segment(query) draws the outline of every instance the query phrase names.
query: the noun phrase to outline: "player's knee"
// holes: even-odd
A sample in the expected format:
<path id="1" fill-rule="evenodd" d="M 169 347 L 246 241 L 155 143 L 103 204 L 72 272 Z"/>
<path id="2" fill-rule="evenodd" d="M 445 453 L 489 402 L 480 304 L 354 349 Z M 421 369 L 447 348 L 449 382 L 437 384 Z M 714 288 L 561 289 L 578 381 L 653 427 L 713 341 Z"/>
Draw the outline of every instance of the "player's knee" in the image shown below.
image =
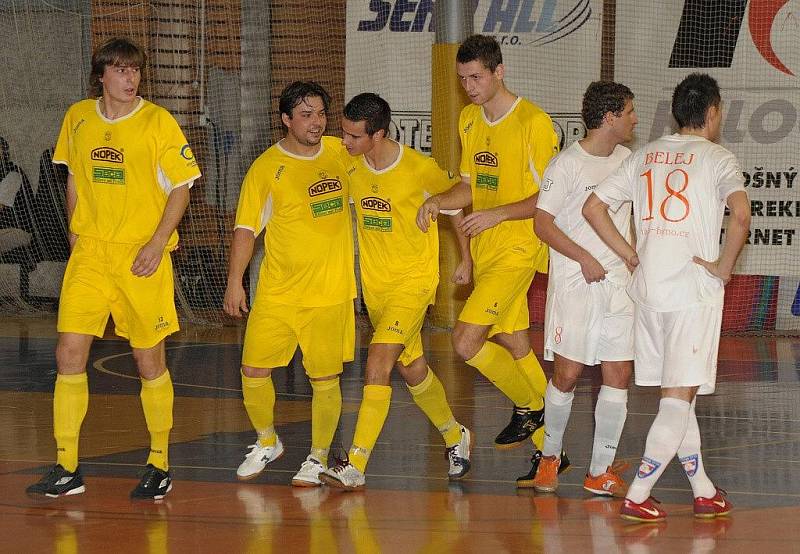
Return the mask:
<path id="1" fill-rule="evenodd" d="M 452 339 L 454 352 L 463 360 L 469 360 L 475 356 L 480 350 L 483 344 L 481 341 L 480 343 L 470 336 L 465 333 L 461 333 L 454 331 Z"/>
<path id="2" fill-rule="evenodd" d="M 399 363 L 397 365 L 398 370 L 406 383 L 411 386 L 415 386 L 423 381 L 427 375 L 428 371 L 427 362 L 423 356 L 421 356 L 407 365 Z"/>
<path id="3" fill-rule="evenodd" d="M 563 393 L 567 393 L 573 391 L 577 382 L 577 376 L 567 373 L 561 373 L 555 372 L 552 378 L 553 386 Z"/>
<path id="4" fill-rule="evenodd" d="M 368 365 L 365 371 L 365 384 L 372 385 L 389 385 L 392 368 L 383 366 L 370 366 Z"/>
<path id="5" fill-rule="evenodd" d="M 263 378 L 271 376 L 272 368 L 256 368 L 256 367 L 241 365 L 241 374 L 249 378 Z"/>
<path id="6" fill-rule="evenodd" d="M 86 372 L 86 366 L 88 359 L 88 352 L 77 345 L 67 343 L 59 342 L 56 349 L 56 360 L 58 372 L 64 374 L 74 374 Z"/>

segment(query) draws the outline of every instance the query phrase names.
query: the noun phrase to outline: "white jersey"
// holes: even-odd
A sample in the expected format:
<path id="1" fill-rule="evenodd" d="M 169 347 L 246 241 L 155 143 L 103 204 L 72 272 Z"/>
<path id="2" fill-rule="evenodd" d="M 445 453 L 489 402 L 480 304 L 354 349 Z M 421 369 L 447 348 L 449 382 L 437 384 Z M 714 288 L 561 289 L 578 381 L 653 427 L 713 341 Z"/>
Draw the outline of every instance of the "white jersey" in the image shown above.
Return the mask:
<path id="1" fill-rule="evenodd" d="M 694 255 L 711 262 L 719 257 L 720 232 L 727 196 L 738 191 L 744 191 L 744 177 L 735 156 L 723 147 L 699 136 L 675 134 L 663 137 L 636 151 L 613 173 L 595 189 L 596 195 L 613 209 L 628 200 L 633 200 L 633 218 L 640 264 L 634 272 L 628 290 L 634 301 L 650 310 L 663 312 L 683 310 L 701 304 L 721 305 L 724 297 L 724 284 L 692 259 Z"/>
<path id="2" fill-rule="evenodd" d="M 577 140 L 551 161 L 544 174 L 543 183 L 536 206 L 554 216 L 554 223 L 567 237 L 590 253 L 607 271 L 606 278 L 622 286 L 629 282 L 629 273 L 622 259 L 606 245 L 582 215 L 583 204 L 595 188 L 631 154 L 630 149 L 618 144 L 610 156 L 604 157 L 595 156 L 587 153 Z M 584 280 L 579 263 L 550 248 L 550 281 L 568 287 L 572 283 Z M 609 212 L 614 223 L 623 236 L 630 237 L 630 203 L 624 203 Z"/>

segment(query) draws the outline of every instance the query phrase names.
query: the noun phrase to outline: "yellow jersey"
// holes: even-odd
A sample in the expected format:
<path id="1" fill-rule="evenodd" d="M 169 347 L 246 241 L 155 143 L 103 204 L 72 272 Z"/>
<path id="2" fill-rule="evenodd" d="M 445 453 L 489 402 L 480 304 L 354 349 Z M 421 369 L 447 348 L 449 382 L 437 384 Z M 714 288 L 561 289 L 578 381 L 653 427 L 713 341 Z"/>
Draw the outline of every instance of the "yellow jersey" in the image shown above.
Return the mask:
<path id="1" fill-rule="evenodd" d="M 416 290 L 426 288 L 435 289 L 439 279 L 438 240 L 437 225 L 433 223 L 426 234 L 416 226 L 416 213 L 426 197 L 448 190 L 459 181 L 438 167 L 435 160 L 401 144 L 398 157 L 389 167 L 379 170 L 372 168 L 363 156 L 351 157 L 347 169 L 350 179 L 350 194 L 355 206 L 359 244 L 362 285 L 367 296 L 391 292 L 403 288 L 411 287 Z"/>
<path id="2" fill-rule="evenodd" d="M 74 178 L 77 194 L 77 204 L 70 222 L 70 230 L 77 235 L 114 243 L 143 244 L 149 241 L 161 220 L 170 192 L 180 186 L 189 185 L 200 176 L 200 170 L 184 135 L 172 115 L 164 108 L 140 98 L 137 106 L 129 115 L 113 120 L 107 119 L 100 111 L 99 100 L 89 99 L 78 102 L 70 107 L 65 115 L 52 162 L 66 165 Z M 174 249 L 178 240 L 177 232 L 173 232 L 167 244 L 168 249 Z"/>
<path id="3" fill-rule="evenodd" d="M 351 220 L 347 200 L 349 192 L 343 149 L 338 138 L 323 136 L 318 153 L 310 158 L 288 152 L 277 142 L 255 160 L 245 176 L 240 194 L 235 227 L 250 229 L 256 236 L 265 228 L 265 256 L 260 269 L 258 288 L 258 297 L 274 303 L 303 307 L 320 307 L 340 304 L 355 297 L 354 261 Z"/>
<path id="4" fill-rule="evenodd" d="M 505 115 L 492 123 L 487 120 L 481 106 L 472 104 L 465 107 L 460 114 L 459 128 L 462 150 L 460 169 L 462 176 L 470 180 L 473 212 L 521 201 L 538 192 L 541 178 L 549 161 L 558 150 L 558 141 L 549 115 L 526 99 L 519 97 Z M 547 272 L 547 257 L 540 252 L 545 246 L 535 234 L 532 219 L 503 222 L 471 239 L 471 250 L 477 273 L 488 264 L 528 265 L 534 263 L 538 272 Z"/>

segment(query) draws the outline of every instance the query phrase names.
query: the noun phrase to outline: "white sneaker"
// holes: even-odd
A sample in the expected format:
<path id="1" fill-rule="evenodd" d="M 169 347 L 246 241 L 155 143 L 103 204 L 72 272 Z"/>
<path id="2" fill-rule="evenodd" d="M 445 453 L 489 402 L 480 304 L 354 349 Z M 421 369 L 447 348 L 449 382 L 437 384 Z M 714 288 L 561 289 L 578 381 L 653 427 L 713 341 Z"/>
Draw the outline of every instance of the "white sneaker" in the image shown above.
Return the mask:
<path id="1" fill-rule="evenodd" d="M 346 490 L 357 490 L 365 487 L 365 475 L 354 466 L 348 462 L 342 461 L 335 466 L 327 469 L 319 475 L 320 480 L 325 484 L 335 488 Z"/>
<path id="2" fill-rule="evenodd" d="M 450 480 L 458 480 L 465 476 L 471 466 L 470 462 L 471 446 L 471 432 L 465 427 L 461 425 L 461 438 L 459 442 L 453 446 L 446 449 L 446 454 L 449 464 L 448 476 Z"/>
<path id="3" fill-rule="evenodd" d="M 327 469 L 320 461 L 310 455 L 309 455 L 301 465 L 299 470 L 292 479 L 291 484 L 298 487 L 314 487 L 321 486 L 322 482 L 319 478 L 319 474 Z"/>
<path id="4" fill-rule="evenodd" d="M 250 452 L 246 455 L 244 460 L 238 468 L 236 473 L 239 480 L 248 480 L 254 478 L 264 470 L 265 466 L 281 457 L 284 453 L 284 448 L 279 438 L 276 438 L 276 443 L 272 446 L 262 446 L 258 443 L 249 446 Z"/>

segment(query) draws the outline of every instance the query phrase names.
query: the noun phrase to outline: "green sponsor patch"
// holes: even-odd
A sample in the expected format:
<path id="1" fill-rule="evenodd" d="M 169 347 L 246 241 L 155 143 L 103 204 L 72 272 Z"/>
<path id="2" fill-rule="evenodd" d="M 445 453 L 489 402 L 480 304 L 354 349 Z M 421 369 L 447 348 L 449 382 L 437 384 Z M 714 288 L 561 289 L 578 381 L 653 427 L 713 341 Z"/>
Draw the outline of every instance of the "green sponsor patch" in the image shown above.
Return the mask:
<path id="1" fill-rule="evenodd" d="M 315 218 L 324 216 L 343 211 L 343 199 L 341 195 L 337 197 L 333 198 L 311 203 L 310 205 L 313 217 Z"/>
<path id="2" fill-rule="evenodd" d="M 366 230 L 370 230 L 384 232 L 392 232 L 392 217 L 380 217 L 364 215 L 363 218 L 363 225 Z"/>
<path id="3" fill-rule="evenodd" d="M 476 188 L 484 188 L 491 191 L 496 191 L 498 188 L 499 178 L 495 175 L 484 174 L 478 173 L 477 175 Z"/>
<path id="4" fill-rule="evenodd" d="M 98 166 L 93 166 L 93 182 L 115 185 L 125 185 L 125 174 L 124 169 Z"/>

